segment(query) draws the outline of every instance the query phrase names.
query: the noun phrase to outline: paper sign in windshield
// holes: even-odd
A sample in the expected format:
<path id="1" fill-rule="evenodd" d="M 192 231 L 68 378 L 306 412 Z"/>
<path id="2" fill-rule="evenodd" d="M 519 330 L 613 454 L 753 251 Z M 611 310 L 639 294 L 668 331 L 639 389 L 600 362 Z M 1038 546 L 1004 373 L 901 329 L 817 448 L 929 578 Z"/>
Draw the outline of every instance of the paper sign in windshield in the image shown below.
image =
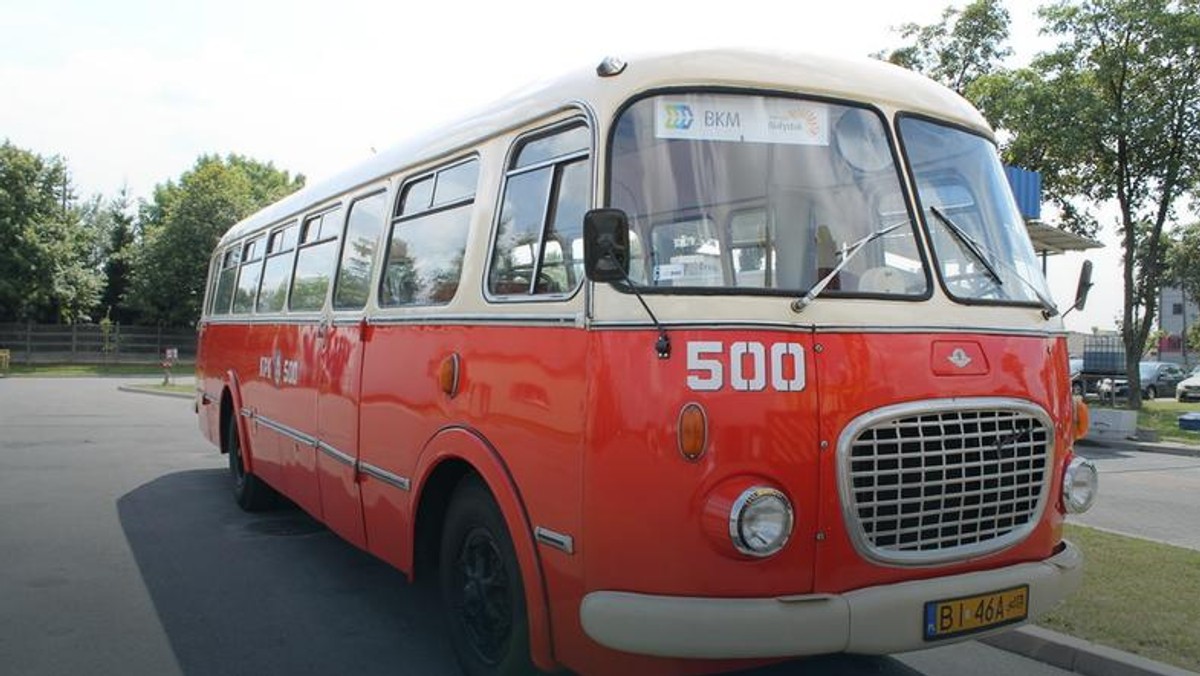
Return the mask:
<path id="1" fill-rule="evenodd" d="M 657 138 L 702 140 L 736 142 L 755 142 L 827 146 L 829 142 L 829 115 L 827 107 L 819 103 L 772 98 L 745 96 L 689 96 L 685 97 L 661 97 L 656 100 L 655 131 Z"/>

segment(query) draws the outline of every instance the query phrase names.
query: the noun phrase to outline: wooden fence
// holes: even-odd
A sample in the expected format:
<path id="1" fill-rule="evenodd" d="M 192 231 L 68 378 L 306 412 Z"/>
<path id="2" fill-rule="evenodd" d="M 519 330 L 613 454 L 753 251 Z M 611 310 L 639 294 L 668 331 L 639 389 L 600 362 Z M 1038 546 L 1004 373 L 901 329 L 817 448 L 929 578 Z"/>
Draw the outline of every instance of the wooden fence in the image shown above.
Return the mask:
<path id="1" fill-rule="evenodd" d="M 69 325 L 19 324 L 0 324 L 0 350 L 8 350 L 12 364 L 78 363 L 83 364 L 134 363 L 156 363 L 162 359 L 168 348 L 178 349 L 178 359 L 185 361 L 194 360 L 196 352 L 196 334 L 194 330 L 167 329 L 137 326 L 76 324 Z"/>

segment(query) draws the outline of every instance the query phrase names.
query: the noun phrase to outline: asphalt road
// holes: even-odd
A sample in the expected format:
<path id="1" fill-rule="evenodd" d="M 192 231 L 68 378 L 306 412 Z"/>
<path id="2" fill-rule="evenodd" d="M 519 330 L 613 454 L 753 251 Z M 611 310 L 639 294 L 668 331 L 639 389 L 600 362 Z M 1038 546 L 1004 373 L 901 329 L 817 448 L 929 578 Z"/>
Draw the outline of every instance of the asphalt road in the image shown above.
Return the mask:
<path id="1" fill-rule="evenodd" d="M 1079 446 L 1078 452 L 1094 461 L 1100 474 L 1100 489 L 1096 502 L 1086 514 L 1070 517 L 1073 522 L 1133 536 L 1157 540 L 1184 547 L 1200 550 L 1200 458 L 1178 456 L 1099 446 Z"/>
<path id="2" fill-rule="evenodd" d="M 297 509 L 252 515 L 239 511 L 231 499 L 223 458 L 199 434 L 190 401 L 117 392 L 120 379 L 0 379 L 0 675 L 108 674 L 170 676 L 349 674 L 414 674 L 433 676 L 458 673 L 441 622 L 436 598 L 426 587 L 408 585 L 402 575 L 337 538 Z M 893 657 L 833 657 L 797 661 L 741 675 L 786 676 L 811 673 L 886 676 L 1045 676 L 1069 673 L 981 644 L 972 642 Z"/>

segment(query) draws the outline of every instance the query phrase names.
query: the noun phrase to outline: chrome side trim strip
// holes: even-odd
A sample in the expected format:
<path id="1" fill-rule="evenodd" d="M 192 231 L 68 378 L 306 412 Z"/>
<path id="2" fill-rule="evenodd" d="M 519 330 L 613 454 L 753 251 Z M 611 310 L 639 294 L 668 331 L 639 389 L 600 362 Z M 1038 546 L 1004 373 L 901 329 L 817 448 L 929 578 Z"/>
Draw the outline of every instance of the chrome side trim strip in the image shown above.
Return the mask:
<path id="1" fill-rule="evenodd" d="M 535 528 L 535 538 L 541 543 L 562 551 L 568 554 L 574 554 L 573 537 L 563 534 L 539 526 Z"/>
<path id="2" fill-rule="evenodd" d="M 546 325 L 550 326 L 579 325 L 581 313 L 559 314 L 497 314 L 455 314 L 412 316 L 373 316 L 368 319 L 368 324 L 377 326 L 410 324 L 427 325 L 497 324 L 526 325 Z"/>
<path id="3" fill-rule="evenodd" d="M 352 468 L 356 468 L 357 462 L 355 458 L 337 449 L 322 441 L 316 441 L 316 448 L 335 460 Z"/>
<path id="4" fill-rule="evenodd" d="M 292 439 L 301 444 L 315 447 L 318 441 L 313 437 L 288 426 L 277 422 L 266 417 L 260 415 L 255 418 L 262 425 Z"/>
<path id="5" fill-rule="evenodd" d="M 365 462 L 359 461 L 359 470 L 364 473 L 383 482 L 405 491 L 410 491 L 410 479 L 402 477 Z"/>
<path id="6" fill-rule="evenodd" d="M 315 325 L 320 322 L 320 316 L 309 315 L 294 317 L 276 315 L 272 316 L 248 316 L 244 315 L 230 316 L 223 315 L 211 317 L 205 320 L 205 324 L 214 326 L 225 325 Z"/>
<path id="7" fill-rule="evenodd" d="M 240 415 L 250 419 L 254 419 L 255 415 L 251 408 L 246 407 L 242 407 L 240 411 Z"/>
<path id="8" fill-rule="evenodd" d="M 1014 335 L 1036 337 L 1064 337 L 1068 332 L 1006 327 L 970 326 L 880 325 L 818 325 L 776 321 L 739 321 L 727 320 L 717 321 L 667 320 L 660 323 L 665 327 L 680 329 L 709 329 L 713 330 L 758 328 L 832 334 L 845 333 L 927 334 L 932 333 L 961 333 L 999 335 Z M 642 320 L 616 321 L 593 320 L 589 326 L 603 330 L 652 330 L 656 327 L 651 323 Z"/>

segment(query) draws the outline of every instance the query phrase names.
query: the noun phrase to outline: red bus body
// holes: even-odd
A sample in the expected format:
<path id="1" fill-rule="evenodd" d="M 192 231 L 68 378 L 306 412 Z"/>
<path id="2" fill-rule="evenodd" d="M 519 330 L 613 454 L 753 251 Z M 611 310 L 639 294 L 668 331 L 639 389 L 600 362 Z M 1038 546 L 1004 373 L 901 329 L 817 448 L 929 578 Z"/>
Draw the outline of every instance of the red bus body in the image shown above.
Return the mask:
<path id="1" fill-rule="evenodd" d="M 1061 485 L 1072 454 L 1075 416 L 1061 324 L 1044 320 L 1037 307 L 956 304 L 933 282 L 923 301 L 828 300 L 851 309 L 825 312 L 820 297 L 802 314 L 787 313 L 788 298 L 760 296 L 711 312 L 721 297 L 646 296 L 668 333 L 672 355 L 661 359 L 653 347 L 659 335 L 631 294 L 588 282 L 552 298 L 492 299 L 484 273 L 511 144 L 530 131 L 581 118 L 593 131 L 591 205 L 604 204 L 608 129 L 626 97 L 650 89 L 736 81 L 733 71 L 761 72 L 771 91 L 784 89 L 779 73 L 813 65 L 716 54 L 717 74 L 674 73 L 678 60 L 647 63 L 658 70 L 620 90 L 611 81 L 589 76 L 513 104 L 510 111 L 444 131 L 442 145 L 414 145 L 373 162 L 336 190 L 319 187 L 231 230 L 219 249 L 209 290 L 211 297 L 223 266 L 219 254 L 260 230 L 384 186 L 390 211 L 407 180 L 457 156 L 476 156 L 481 168 L 457 296 L 431 308 L 380 310 L 377 269 L 370 303 L 362 310 L 243 314 L 208 311 L 202 323 L 197 373 L 200 428 L 223 451 L 233 424 L 246 468 L 342 537 L 410 575 L 425 573 L 423 548 L 435 541 L 455 483 L 468 474 L 481 478 L 503 514 L 523 580 L 532 661 L 544 670 L 564 666 L 583 673 L 703 673 L 805 654 L 842 651 L 880 653 L 938 644 L 922 635 L 922 604 L 1025 585 L 1029 618 L 1045 611 L 1079 583 L 1079 553 L 1062 539 Z M 1020 538 L 995 551 L 931 563 L 883 561 L 865 549 L 847 507 L 846 430 L 887 407 L 955 410 L 1027 405 L 1046 421 L 1046 464 L 1036 516 Z M 766 486 L 786 494 L 795 518 L 785 546 L 767 557 L 746 556 L 729 544 L 731 502 L 751 486 Z M 696 460 L 680 453 L 680 411 L 693 402 L 704 408 L 705 446 Z M 929 84 L 935 102 L 901 101 L 924 115 L 944 114 L 955 124 L 976 120 Z M 791 88 L 832 96 L 825 80 Z M 688 387 L 711 376 L 717 367 L 723 378 L 709 389 Z M 588 109 L 573 105 L 593 87 L 599 92 Z M 870 88 L 859 95 L 870 104 L 883 96 Z M 906 78 L 886 92 L 912 86 Z"/>

